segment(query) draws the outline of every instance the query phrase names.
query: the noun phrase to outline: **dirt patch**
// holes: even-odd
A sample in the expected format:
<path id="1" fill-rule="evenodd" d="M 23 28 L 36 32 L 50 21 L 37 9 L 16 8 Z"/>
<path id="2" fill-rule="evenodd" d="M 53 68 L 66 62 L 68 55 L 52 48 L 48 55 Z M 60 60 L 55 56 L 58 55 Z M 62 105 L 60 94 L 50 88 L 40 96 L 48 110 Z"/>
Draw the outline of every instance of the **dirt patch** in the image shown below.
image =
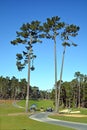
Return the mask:
<path id="1" fill-rule="evenodd" d="M 27 113 L 11 113 L 6 115 L 11 116 L 16 116 L 23 115 L 27 115 Z"/>
<path id="2" fill-rule="evenodd" d="M 58 114 L 54 116 L 61 116 L 74 117 L 87 117 L 87 115 L 75 114 Z"/>
<path id="3" fill-rule="evenodd" d="M 23 115 L 27 115 L 28 113 L 23 112 L 21 113 L 14 113 L 4 114 L 0 114 L 0 116 L 16 116 Z"/>
<path id="4" fill-rule="evenodd" d="M 72 114 L 66 115 L 66 114 L 63 116 L 74 117 L 87 117 L 87 115 L 76 114 Z"/>
<path id="5" fill-rule="evenodd" d="M 13 104 L 11 103 L 15 101 L 13 100 L 0 100 L 0 104 Z"/>

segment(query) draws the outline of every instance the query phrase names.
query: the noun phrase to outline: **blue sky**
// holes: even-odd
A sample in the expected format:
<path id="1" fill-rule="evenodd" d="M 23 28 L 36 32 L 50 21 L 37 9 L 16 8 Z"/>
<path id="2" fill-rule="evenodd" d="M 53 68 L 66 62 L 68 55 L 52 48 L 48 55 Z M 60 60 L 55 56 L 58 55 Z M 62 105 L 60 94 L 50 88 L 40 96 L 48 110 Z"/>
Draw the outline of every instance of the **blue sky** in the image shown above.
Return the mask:
<path id="1" fill-rule="evenodd" d="M 0 57 L 1 61 L 0 68 L 0 76 L 6 77 L 7 76 L 11 77 L 14 76 L 19 79 L 24 78 L 28 79 L 27 78 L 27 67 L 21 72 L 18 71 L 16 65 L 16 54 L 21 52 L 25 49 L 22 45 L 14 46 L 10 44 L 10 41 L 15 39 L 16 37 L 16 31 L 19 31 L 19 29 L 23 23 L 30 22 L 33 20 L 38 20 L 42 22 L 45 22 L 46 18 L 50 18 L 53 16 L 59 16 L 61 17 L 61 21 L 63 21 L 67 23 L 72 24 L 72 23 L 77 25 L 80 26 L 80 30 L 78 36 L 72 40 L 79 45 L 76 48 L 74 47 L 67 48 L 65 57 L 64 66 L 63 77 L 63 81 L 71 81 L 74 77 L 74 73 L 78 71 L 79 71 L 83 74 L 87 74 L 87 59 L 86 61 L 87 55 L 87 0 L 0 0 L 0 51 Z M 53 88 L 54 86 L 54 57 L 53 46 L 53 42 L 48 40 L 43 40 L 45 41 L 41 44 L 38 43 L 38 44 L 34 46 L 34 52 L 37 56 L 34 63 L 36 68 L 35 71 L 31 72 L 31 85 L 33 86 L 37 86 L 41 89 L 44 90 L 48 90 Z M 61 41 L 57 38 L 57 53 L 58 81 L 59 79 L 60 67 L 63 48 L 61 45 Z"/>

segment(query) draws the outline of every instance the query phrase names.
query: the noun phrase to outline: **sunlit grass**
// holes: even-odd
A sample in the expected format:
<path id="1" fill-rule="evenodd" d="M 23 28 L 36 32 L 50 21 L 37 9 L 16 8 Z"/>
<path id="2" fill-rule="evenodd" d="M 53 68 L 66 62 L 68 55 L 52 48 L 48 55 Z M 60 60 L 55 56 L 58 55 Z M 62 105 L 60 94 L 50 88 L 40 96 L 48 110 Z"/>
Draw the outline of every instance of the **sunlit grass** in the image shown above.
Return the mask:
<path id="1" fill-rule="evenodd" d="M 15 113 L 24 112 L 24 109 L 16 108 L 11 104 L 5 103 L 7 104 L 1 104 L 0 107 L 0 114 L 3 114 L 14 113 L 17 112 Z"/>
<path id="2" fill-rule="evenodd" d="M 53 129 L 58 130 L 58 129 L 61 130 L 72 130 L 74 129 L 59 126 L 55 125 L 47 124 L 48 123 L 43 123 L 29 119 L 29 113 L 26 115 L 27 114 L 19 115 L 20 112 L 24 112 L 24 109 L 16 108 L 12 106 L 12 103 L 3 103 L 1 104 L 0 105 L 0 130 L 55 130 Z M 15 113 L 16 115 L 13 114 Z M 12 115 L 9 115 L 10 114 Z"/>
<path id="3" fill-rule="evenodd" d="M 53 129 L 58 130 L 58 129 L 61 130 L 71 130 L 73 129 L 58 126 L 45 123 L 41 123 L 41 122 L 34 121 L 30 119 L 26 116 L 4 116 L 6 117 L 2 117 L 1 120 L 1 124 L 0 128 L 1 126 L 0 130 L 55 130 Z"/>
<path id="4" fill-rule="evenodd" d="M 60 120 L 70 121 L 74 122 L 87 123 L 87 117 L 73 117 L 61 116 L 49 116 L 49 117 Z"/>
<path id="5" fill-rule="evenodd" d="M 42 106 L 43 107 L 45 111 L 47 107 L 51 107 L 54 108 L 53 101 L 51 100 L 30 100 L 29 102 L 29 106 L 33 105 L 31 104 L 36 104 L 36 105 L 39 110 Z M 21 101 L 16 104 L 18 104 L 24 107 L 25 107 L 25 100 L 21 100 Z"/>

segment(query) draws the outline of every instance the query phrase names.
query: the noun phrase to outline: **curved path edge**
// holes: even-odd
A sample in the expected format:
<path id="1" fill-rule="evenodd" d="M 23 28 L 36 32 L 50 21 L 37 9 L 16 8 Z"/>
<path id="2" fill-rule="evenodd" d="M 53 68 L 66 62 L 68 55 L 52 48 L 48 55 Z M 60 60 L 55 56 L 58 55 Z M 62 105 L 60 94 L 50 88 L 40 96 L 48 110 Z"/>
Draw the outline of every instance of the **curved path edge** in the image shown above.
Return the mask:
<path id="1" fill-rule="evenodd" d="M 87 130 L 87 124 L 85 123 L 81 123 L 71 122 L 59 120 L 50 118 L 48 118 L 48 115 L 52 114 L 48 112 L 41 112 L 39 113 L 34 114 L 30 116 L 29 117 L 29 118 L 37 121 L 44 122 L 51 124 L 60 125 L 58 126 L 63 126 L 71 128 L 74 128 L 76 130 Z"/>
<path id="2" fill-rule="evenodd" d="M 12 105 L 15 107 L 19 108 L 23 108 L 23 109 L 25 108 L 21 106 L 16 103 L 16 101 L 15 101 L 11 103 L 13 104 Z"/>

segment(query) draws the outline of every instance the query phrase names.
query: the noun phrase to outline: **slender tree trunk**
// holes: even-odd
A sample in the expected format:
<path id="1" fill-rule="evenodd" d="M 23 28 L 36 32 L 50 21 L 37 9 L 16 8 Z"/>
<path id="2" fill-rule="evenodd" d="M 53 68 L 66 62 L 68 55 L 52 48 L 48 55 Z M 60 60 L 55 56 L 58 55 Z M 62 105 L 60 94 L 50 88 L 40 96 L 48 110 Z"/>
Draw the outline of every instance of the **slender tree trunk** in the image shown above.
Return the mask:
<path id="1" fill-rule="evenodd" d="M 28 78 L 27 89 L 26 102 L 26 114 L 28 112 L 29 104 L 29 93 L 30 81 L 30 60 L 32 59 L 30 59 L 31 47 L 28 54 Z M 30 36 L 30 45 L 32 42 L 32 36 Z"/>
<path id="2" fill-rule="evenodd" d="M 28 77 L 27 90 L 26 103 L 26 112 L 28 112 L 29 102 L 29 93 L 30 81 L 30 56 L 29 54 L 28 65 Z"/>
<path id="3" fill-rule="evenodd" d="M 69 110 L 71 106 L 71 100 L 69 98 Z"/>
<path id="4" fill-rule="evenodd" d="M 54 62 L 55 74 L 55 112 L 59 111 L 58 110 L 58 103 L 57 98 L 58 100 L 57 95 L 58 95 L 57 92 L 57 59 L 56 46 L 56 39 L 54 37 Z"/>
<path id="5" fill-rule="evenodd" d="M 78 102 L 78 106 L 80 109 L 80 82 L 78 88 L 79 86 L 79 94 L 78 97 L 79 95 L 78 99 L 79 98 Z"/>
<path id="6" fill-rule="evenodd" d="M 62 63 L 61 67 L 60 78 L 58 90 L 58 112 L 59 114 L 59 109 L 60 97 L 60 92 L 62 79 L 63 67 L 64 63 L 64 59 L 66 47 L 65 45 L 64 48 L 62 59 Z"/>

